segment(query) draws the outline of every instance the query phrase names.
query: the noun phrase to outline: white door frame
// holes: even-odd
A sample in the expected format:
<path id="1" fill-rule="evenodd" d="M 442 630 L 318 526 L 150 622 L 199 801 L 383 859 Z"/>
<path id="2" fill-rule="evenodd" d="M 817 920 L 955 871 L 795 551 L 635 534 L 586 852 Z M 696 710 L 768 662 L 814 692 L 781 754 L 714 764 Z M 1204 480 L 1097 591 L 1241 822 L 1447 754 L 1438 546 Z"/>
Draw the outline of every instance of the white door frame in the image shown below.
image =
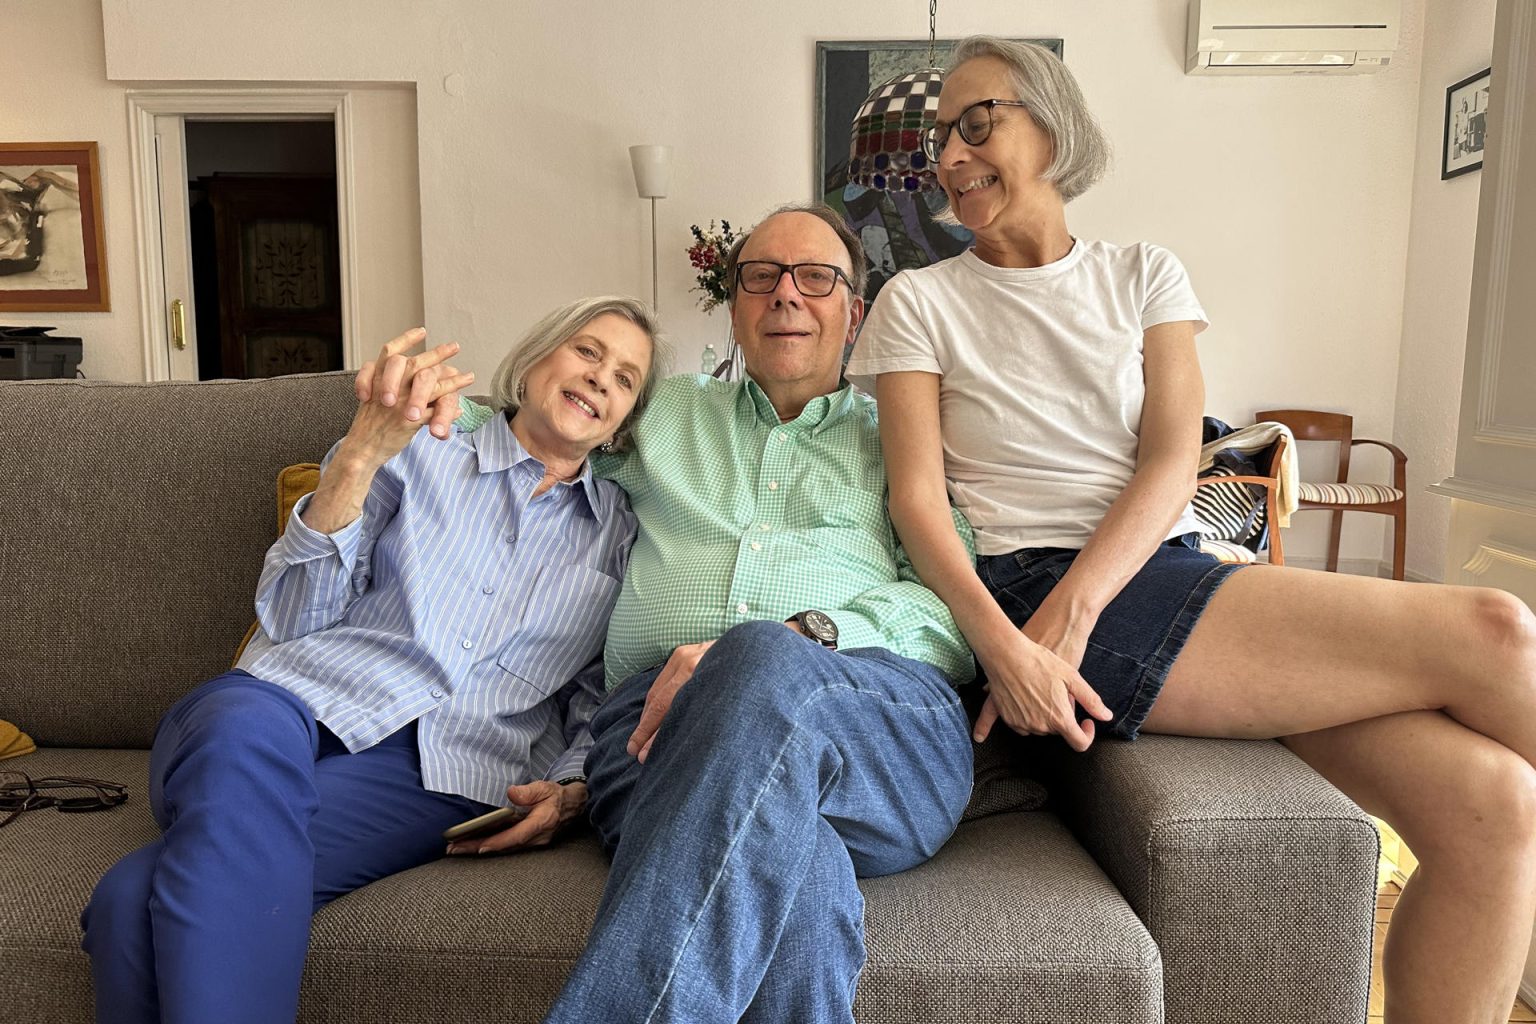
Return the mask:
<path id="1" fill-rule="evenodd" d="M 169 89 L 129 90 L 127 94 L 136 241 L 137 245 L 145 374 L 147 380 L 171 380 L 169 315 L 163 257 L 164 247 L 155 128 L 155 116 L 182 116 L 184 120 L 263 121 L 329 117 L 334 121 L 343 366 L 349 370 L 361 364 L 356 349 L 359 339 L 353 161 L 353 126 L 351 94 L 346 90 L 258 89 Z"/>

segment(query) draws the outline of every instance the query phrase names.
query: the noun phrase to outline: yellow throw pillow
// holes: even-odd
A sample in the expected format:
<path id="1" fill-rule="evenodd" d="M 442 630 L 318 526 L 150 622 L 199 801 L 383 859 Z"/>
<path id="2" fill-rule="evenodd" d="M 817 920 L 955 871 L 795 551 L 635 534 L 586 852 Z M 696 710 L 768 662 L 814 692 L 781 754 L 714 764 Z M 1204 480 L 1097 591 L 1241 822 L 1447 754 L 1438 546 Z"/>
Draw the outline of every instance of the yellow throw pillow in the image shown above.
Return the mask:
<path id="1" fill-rule="evenodd" d="M 21 756 L 35 751 L 36 747 L 31 738 L 12 723 L 0 719 L 0 760 Z"/>
<path id="2" fill-rule="evenodd" d="M 278 537 L 284 533 L 293 509 L 299 499 L 317 488 L 320 475 L 320 465 L 313 463 L 301 463 L 285 467 L 278 473 L 276 483 L 277 525 Z M 238 662 L 248 644 L 259 628 L 259 623 L 253 623 L 238 646 L 232 665 Z"/>

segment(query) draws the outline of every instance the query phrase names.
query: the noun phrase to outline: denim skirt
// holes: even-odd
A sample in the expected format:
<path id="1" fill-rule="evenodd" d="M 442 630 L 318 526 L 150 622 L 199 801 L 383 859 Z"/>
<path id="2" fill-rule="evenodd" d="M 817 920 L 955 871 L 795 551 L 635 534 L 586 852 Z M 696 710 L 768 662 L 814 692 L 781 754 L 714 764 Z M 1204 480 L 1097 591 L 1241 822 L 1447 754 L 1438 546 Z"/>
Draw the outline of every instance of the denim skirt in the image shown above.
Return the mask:
<path id="1" fill-rule="evenodd" d="M 1218 586 L 1243 565 L 1222 563 L 1198 550 L 1198 534 L 1187 534 L 1164 542 L 1102 612 L 1088 640 L 1080 672 L 1114 714 L 1109 734 L 1133 740 L 1156 700 L 1174 662 Z M 1080 551 L 1061 548 L 1029 548 L 1006 554 L 978 558 L 978 574 L 1013 623 L 1022 627 L 1072 565 Z"/>

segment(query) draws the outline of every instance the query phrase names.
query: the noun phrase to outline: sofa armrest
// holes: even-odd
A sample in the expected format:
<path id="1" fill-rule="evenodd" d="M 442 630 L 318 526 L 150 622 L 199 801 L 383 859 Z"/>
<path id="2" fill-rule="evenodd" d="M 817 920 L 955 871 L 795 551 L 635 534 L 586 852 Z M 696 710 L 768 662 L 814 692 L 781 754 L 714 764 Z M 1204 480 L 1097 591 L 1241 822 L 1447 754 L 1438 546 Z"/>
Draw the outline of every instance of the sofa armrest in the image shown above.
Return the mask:
<path id="1" fill-rule="evenodd" d="M 1059 814 L 1140 916 L 1163 954 L 1166 1024 L 1202 1024 L 1260 1020 L 1274 1024 L 1365 1021 L 1368 1004 L 1379 837 L 1369 816 L 1280 743 L 1145 736 L 1132 743 L 1101 740 L 1082 756 L 1052 744 L 1046 771 Z"/>

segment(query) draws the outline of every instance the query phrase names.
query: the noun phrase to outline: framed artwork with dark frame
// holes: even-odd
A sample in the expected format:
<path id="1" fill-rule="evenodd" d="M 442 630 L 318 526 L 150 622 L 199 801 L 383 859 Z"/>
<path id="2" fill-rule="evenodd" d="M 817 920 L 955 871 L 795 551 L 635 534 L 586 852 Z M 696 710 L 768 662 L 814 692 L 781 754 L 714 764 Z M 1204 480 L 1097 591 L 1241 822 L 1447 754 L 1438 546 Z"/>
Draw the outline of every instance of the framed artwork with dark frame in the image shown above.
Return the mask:
<path id="1" fill-rule="evenodd" d="M 0 143 L 0 312 L 57 311 L 106 312 L 110 305 L 104 245 L 98 153 L 96 142 Z"/>
<path id="2" fill-rule="evenodd" d="M 1442 181 L 1483 167 L 1491 77 L 1490 68 L 1475 74 L 1447 88 L 1442 155 Z"/>
<path id="3" fill-rule="evenodd" d="M 818 41 L 816 45 L 816 108 L 814 132 L 815 197 L 837 210 L 865 245 L 869 279 L 864 298 L 872 302 L 882 286 L 900 270 L 923 266 L 964 252 L 972 243 L 972 234 L 961 226 L 942 223 L 935 218 L 946 204 L 942 192 L 887 192 L 870 189 L 848 181 L 850 129 L 860 106 L 874 87 L 896 76 L 929 67 L 929 43 L 925 40 L 883 41 Z M 936 40 L 932 49 L 939 62 L 951 51 L 957 40 Z M 1021 40 L 1043 45 L 1063 57 L 1062 38 Z"/>

